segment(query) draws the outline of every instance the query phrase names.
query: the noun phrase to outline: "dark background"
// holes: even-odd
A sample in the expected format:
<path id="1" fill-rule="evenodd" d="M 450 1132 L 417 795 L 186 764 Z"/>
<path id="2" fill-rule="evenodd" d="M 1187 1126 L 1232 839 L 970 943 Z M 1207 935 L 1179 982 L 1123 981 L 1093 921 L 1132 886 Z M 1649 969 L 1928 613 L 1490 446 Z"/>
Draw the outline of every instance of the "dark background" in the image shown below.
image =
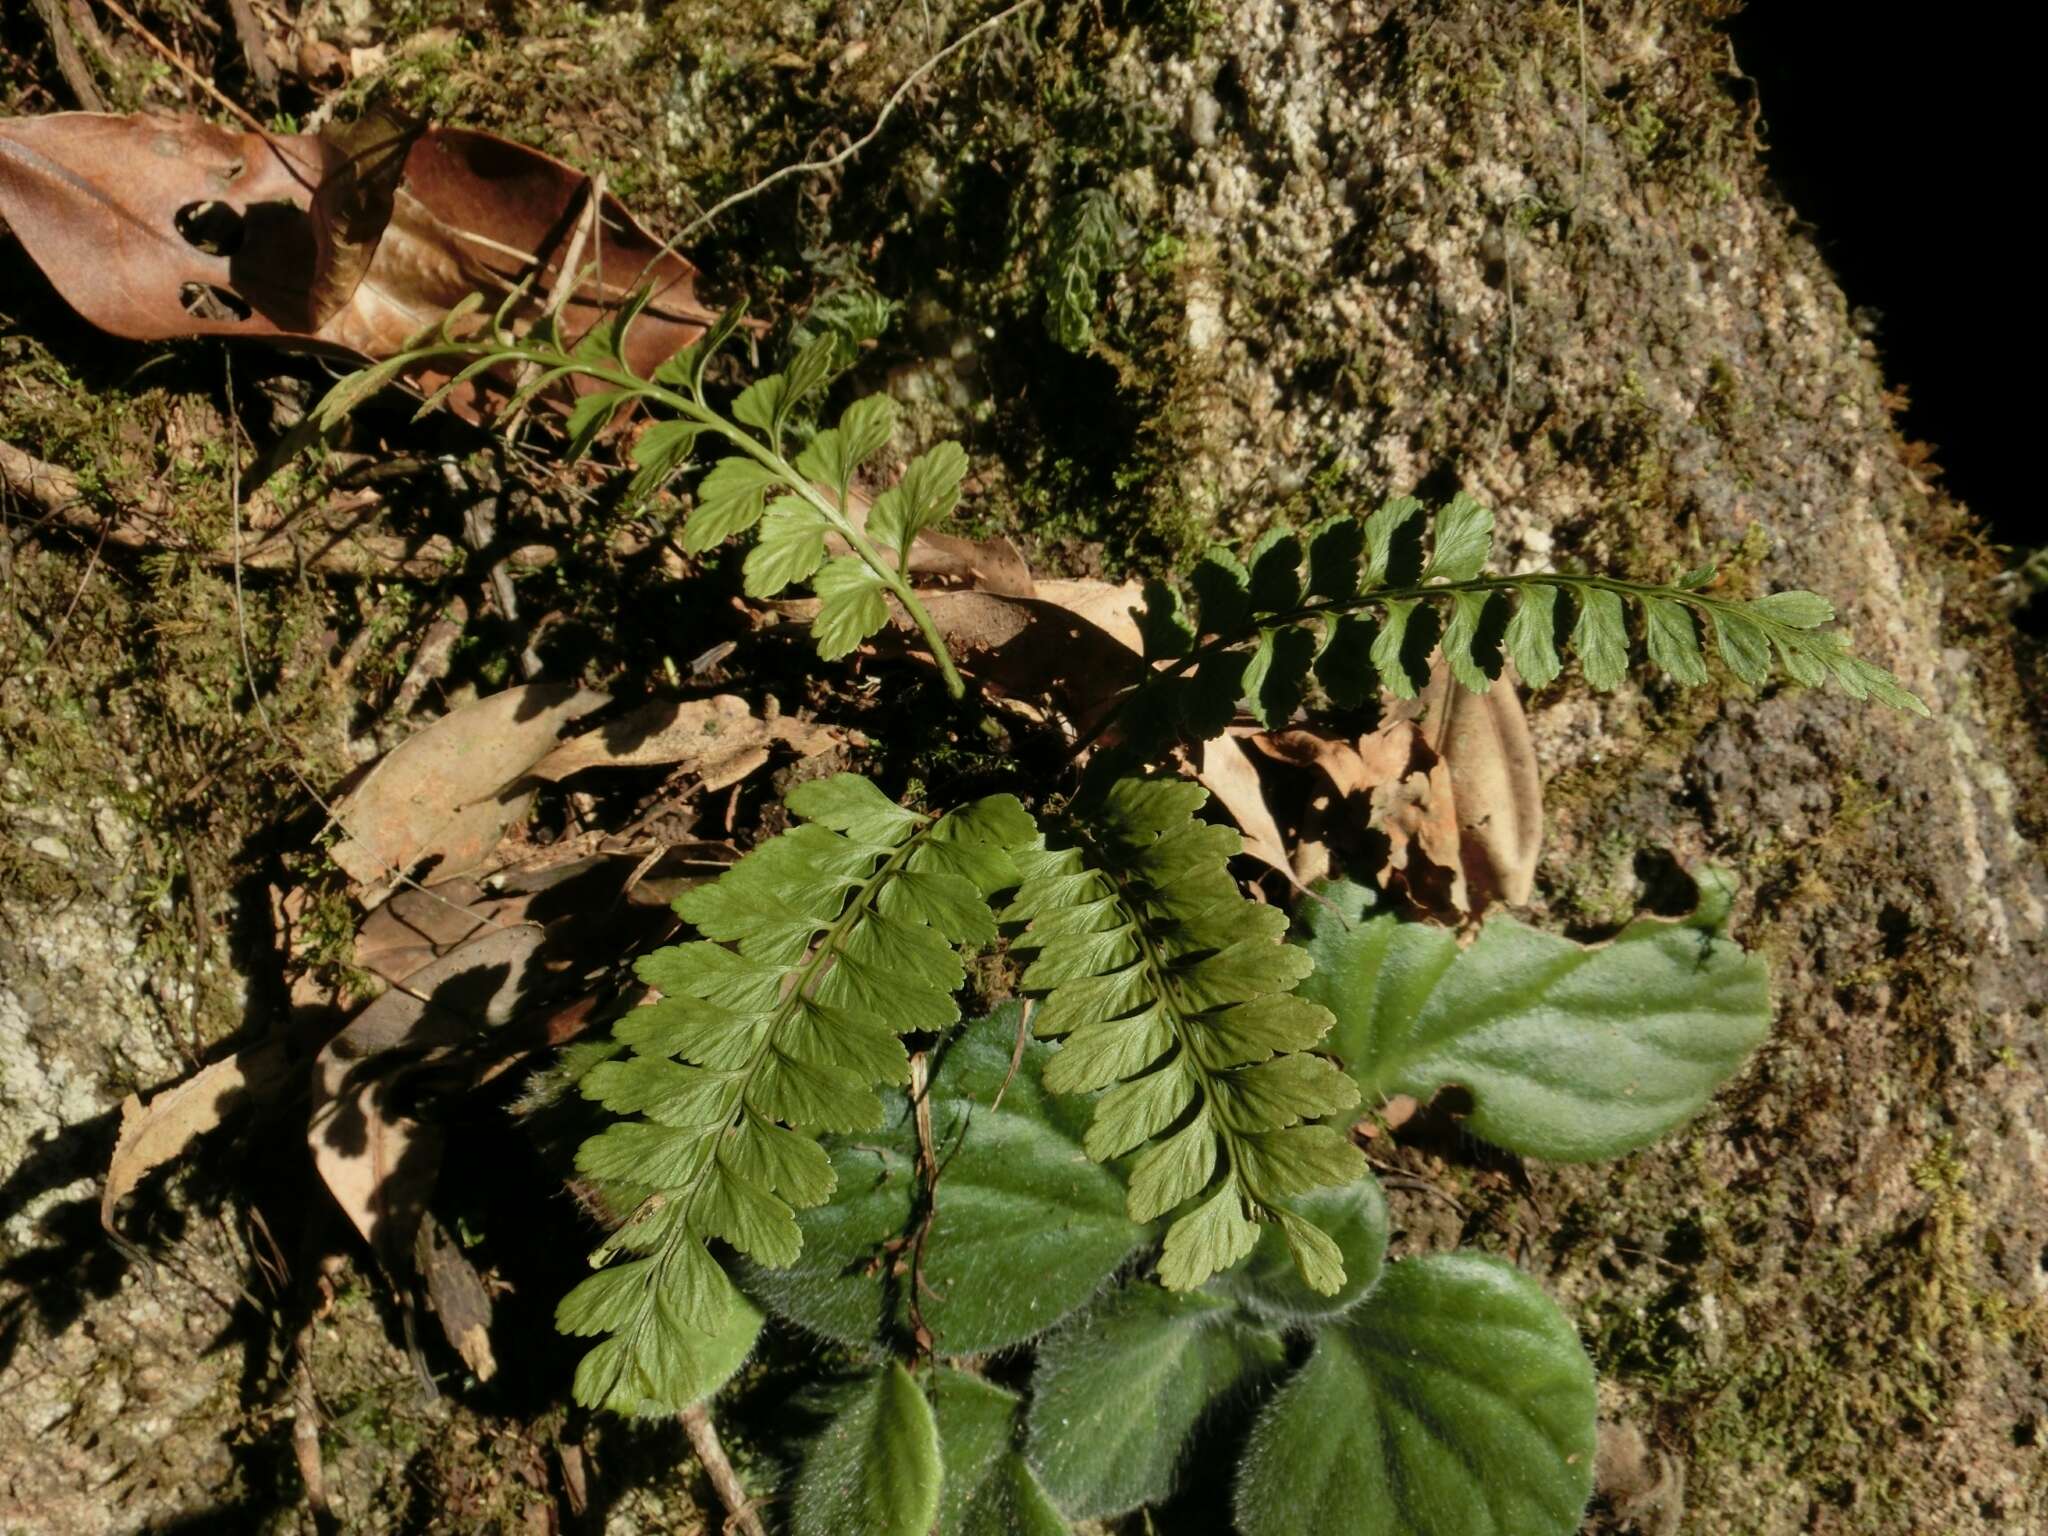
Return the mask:
<path id="1" fill-rule="evenodd" d="M 2040 235 L 2023 233 L 2041 221 L 2037 160 L 2048 93 L 2036 37 L 2013 26 L 2019 12 L 1986 4 L 1837 6 L 1809 0 L 1755 0 L 1727 23 L 1738 65 L 1759 90 L 1770 167 L 1788 201 L 1813 227 L 1854 309 L 1863 312 L 1882 351 L 1887 382 L 1910 395 L 1904 434 L 1932 444 L 1949 490 L 1986 521 L 1997 541 L 2027 550 L 2048 541 L 2023 461 L 2048 431 L 2039 417 Z"/>

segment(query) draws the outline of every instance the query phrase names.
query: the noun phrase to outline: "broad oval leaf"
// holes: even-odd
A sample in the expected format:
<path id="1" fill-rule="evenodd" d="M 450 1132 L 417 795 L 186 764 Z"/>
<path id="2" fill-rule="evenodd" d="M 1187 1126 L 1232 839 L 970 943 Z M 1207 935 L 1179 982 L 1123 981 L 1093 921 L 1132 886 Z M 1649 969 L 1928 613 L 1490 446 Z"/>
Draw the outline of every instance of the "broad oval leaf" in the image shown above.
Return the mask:
<path id="1" fill-rule="evenodd" d="M 798 1536 L 844 1536 L 851 1531 L 871 1536 L 927 1536 L 938 1513 L 942 1474 L 936 1423 L 922 1390 L 900 1363 L 891 1362 L 835 1417 L 809 1449 L 794 1494 L 793 1527 Z"/>
<path id="2" fill-rule="evenodd" d="M 1242 1264 L 1214 1278 L 1206 1288 L 1280 1324 L 1312 1323 L 1343 1314 L 1359 1303 L 1380 1280 L 1388 1238 L 1388 1218 L 1385 1197 L 1377 1180 L 1368 1175 L 1345 1187 L 1316 1189 L 1298 1199 L 1299 1212 L 1335 1241 L 1342 1255 L 1344 1281 L 1337 1292 L 1327 1296 L 1304 1284 L 1281 1227 L 1274 1223 L 1264 1226 L 1252 1253 Z"/>
<path id="3" fill-rule="evenodd" d="M 1279 1368 L 1285 1352 L 1278 1333 L 1245 1325 L 1229 1302 L 1203 1294 L 1173 1292 L 1140 1281 L 1121 1288 L 1041 1342 L 1031 1389 L 1029 1456 L 1048 1490 L 1066 1512 L 1081 1517 L 1110 1517 L 1166 1498 L 1174 1488 L 1188 1439 L 1203 1416 L 1220 1398 Z"/>
<path id="4" fill-rule="evenodd" d="M 946 1369 L 939 1372 L 935 1397 L 944 1474 L 936 1536 L 1066 1536 L 1069 1528 L 1014 1445 L 1022 1400 L 1016 1394 L 965 1371 Z"/>
<path id="5" fill-rule="evenodd" d="M 1533 1280 L 1498 1260 L 1456 1253 L 1395 1264 L 1369 1299 L 1342 1321 L 1318 1331 L 1314 1354 L 1261 1412 L 1240 1467 L 1234 1505 L 1238 1529 L 1249 1536 L 1569 1536 L 1578 1531 L 1592 1482 L 1596 1410 L 1595 1374 L 1570 1323 Z"/>
<path id="6" fill-rule="evenodd" d="M 1011 1003 L 975 1025 L 935 1055 L 929 1096 L 933 1136 L 942 1168 L 932 1225 L 923 1242 L 921 1316 L 942 1354 L 975 1354 L 1005 1348 L 1036 1336 L 1088 1301 L 1150 1236 L 1150 1230 L 1126 1216 L 1124 1188 L 1113 1172 L 1088 1160 L 1080 1145 L 1089 1105 L 1079 1100 L 1049 1100 L 1038 1083 L 1052 1048 L 1031 1042 L 1011 1074 L 1019 1010 Z M 838 1174 L 838 1190 L 829 1203 L 798 1214 L 804 1251 L 789 1269 L 744 1268 L 743 1284 L 771 1310 L 827 1337 L 853 1345 L 872 1344 L 889 1327 L 905 1338 L 910 1330 L 909 1275 L 918 1196 L 916 1126 L 908 1095 L 892 1095 L 885 1130 L 826 1141 Z"/>
<path id="7" fill-rule="evenodd" d="M 1722 903 L 1710 902 L 1689 922 L 1637 921 L 1608 944 L 1590 948 L 1505 918 L 1489 921 L 1466 951 L 1445 930 L 1378 917 L 1350 924 L 1318 904 L 1305 904 L 1308 949 L 1317 964 L 1299 994 L 1328 1007 L 1338 1020 L 1323 1044 L 1342 1061 L 1370 1102 L 1405 1093 L 1426 1101 L 1445 1085 L 1461 1085 L 1475 1100 L 1466 1129 L 1511 1151 L 1559 1162 L 1611 1157 L 1646 1145 L 1695 1115 L 1768 1032 L 1771 1017 L 1766 966 L 1714 931 Z"/>

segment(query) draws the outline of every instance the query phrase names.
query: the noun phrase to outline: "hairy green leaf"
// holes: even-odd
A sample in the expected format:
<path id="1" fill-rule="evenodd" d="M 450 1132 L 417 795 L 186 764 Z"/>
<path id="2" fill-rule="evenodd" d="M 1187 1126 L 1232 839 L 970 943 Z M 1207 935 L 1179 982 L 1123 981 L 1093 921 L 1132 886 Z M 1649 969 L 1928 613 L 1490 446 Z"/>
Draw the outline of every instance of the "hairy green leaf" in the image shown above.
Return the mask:
<path id="1" fill-rule="evenodd" d="M 1021 1404 L 1017 1395 L 965 1371 L 941 1368 L 936 1381 L 935 1408 L 944 1465 L 944 1480 L 937 1523 L 938 1536 L 1066 1536 L 1069 1528 L 1014 1445 Z"/>
<path id="2" fill-rule="evenodd" d="M 927 1536 L 938 1515 L 943 1475 L 936 1422 L 923 1392 L 900 1363 L 891 1362 L 872 1377 L 808 1448 L 795 1490 L 791 1523 L 798 1536 L 844 1536 L 856 1530 L 866 1536 Z"/>
<path id="3" fill-rule="evenodd" d="M 1041 1341 L 1033 1377 L 1028 1454 L 1050 1494 L 1071 1516 L 1105 1519 L 1165 1498 L 1173 1491 L 1187 1442 L 1201 1418 L 1222 1398 L 1277 1370 L 1285 1354 L 1279 1334 L 1243 1323 L 1228 1302 L 1199 1293 L 1178 1294 L 1141 1284 L 1124 1285 Z"/>
<path id="4" fill-rule="evenodd" d="M 1394 1264 L 1366 1301 L 1340 1321 L 1319 1329 L 1311 1358 L 1261 1412 L 1240 1466 L 1235 1499 L 1236 1526 L 1250 1536 L 1574 1536 L 1592 1489 L 1596 1406 L 1594 1372 L 1570 1323 L 1531 1279 L 1494 1259 L 1457 1253 Z"/>
<path id="5" fill-rule="evenodd" d="M 1085 1106 L 1048 1099 L 1038 1081 L 1054 1051 L 1032 1042 L 1011 1072 L 1020 1009 L 1012 1003 L 935 1052 L 929 1095 L 933 1139 L 943 1167 L 921 1253 L 921 1319 L 943 1353 L 970 1354 L 1011 1347 L 1049 1328 L 1095 1294 L 1148 1238 L 1148 1230 L 1125 1215 L 1125 1195 L 1115 1175 L 1082 1157 L 1080 1143 Z M 886 1336 L 910 1337 L 911 1242 L 923 1222 L 915 1116 L 907 1095 L 893 1095 L 883 1130 L 828 1141 L 840 1184 L 830 1203 L 799 1214 L 805 1252 L 790 1269 L 746 1268 L 744 1284 L 769 1309 L 831 1339 L 865 1347 Z"/>
<path id="6" fill-rule="evenodd" d="M 1380 916 L 1348 924 L 1320 904 L 1304 904 L 1305 942 L 1317 965 L 1300 992 L 1330 1008 L 1337 1022 L 1327 1041 L 1371 1102 L 1402 1092 L 1426 1101 L 1447 1084 L 1465 1087 L 1475 1102 L 1466 1129 L 1523 1155 L 1569 1162 L 1609 1157 L 1647 1144 L 1696 1114 L 1769 1031 L 1770 1009 L 1765 966 L 1715 932 L 1713 907 L 1691 922 L 1638 921 L 1607 945 L 1586 947 L 1506 918 L 1491 920 L 1466 950 L 1447 931 Z"/>

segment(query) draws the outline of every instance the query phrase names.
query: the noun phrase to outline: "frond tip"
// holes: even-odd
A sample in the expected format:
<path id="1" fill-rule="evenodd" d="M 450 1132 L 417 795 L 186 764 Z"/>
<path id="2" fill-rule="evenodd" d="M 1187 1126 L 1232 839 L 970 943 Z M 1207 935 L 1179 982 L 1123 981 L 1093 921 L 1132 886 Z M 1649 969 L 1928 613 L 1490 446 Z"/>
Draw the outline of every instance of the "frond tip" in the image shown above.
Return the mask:
<path id="1" fill-rule="evenodd" d="M 1613 689 L 1632 667 L 1631 608 L 1635 609 L 1647 659 L 1676 683 L 1707 683 L 1711 650 L 1739 680 L 1758 687 L 1781 675 L 1809 687 L 1831 682 L 1848 694 L 1925 716 L 1928 708 L 1889 672 L 1852 654 L 1833 630 L 1833 605 L 1810 591 L 1781 591 L 1745 602 L 1711 595 L 1712 566 L 1665 585 L 1553 572 L 1506 576 L 1482 574 L 1492 546 L 1493 515 L 1460 494 L 1426 520 L 1419 500 L 1397 497 L 1366 518 L 1335 517 L 1302 534 L 1282 529 L 1266 535 L 1241 561 L 1227 549 L 1212 550 L 1188 577 L 1190 603 L 1162 583 L 1151 584 L 1138 619 L 1148 661 L 1161 665 L 1130 696 L 1136 718 L 1185 739 L 1206 740 L 1224 727 L 1240 703 L 1268 727 L 1293 714 L 1315 682 L 1337 706 L 1352 707 L 1382 691 L 1411 698 L 1427 678 L 1431 655 L 1440 647 L 1456 681 L 1483 693 L 1507 661 L 1534 687 L 1553 681 L 1571 657 L 1595 689 Z"/>
<path id="2" fill-rule="evenodd" d="M 675 908 L 703 937 L 644 956 L 635 969 L 663 998 L 629 1015 L 615 1030 L 631 1054 L 593 1067 L 582 1090 L 623 1119 L 583 1143 L 577 1165 L 628 1217 L 592 1259 L 602 1266 L 618 1251 L 637 1256 L 593 1274 L 563 1301 L 558 1318 L 565 1331 L 614 1335 L 592 1352 L 576 1384 L 579 1402 L 669 1402 L 690 1373 L 679 1364 L 729 1326 L 736 1293 L 705 1243 L 715 1238 L 767 1265 L 791 1264 L 803 1245 L 793 1212 L 829 1199 L 836 1180 L 818 1133 L 872 1128 L 883 1119 L 874 1085 L 908 1080 L 901 1032 L 944 1029 L 959 1017 L 954 995 L 965 977 L 955 945 L 988 943 L 996 931 L 987 896 L 1017 881 L 1010 849 L 1031 837 L 1032 821 L 1013 796 L 995 795 L 935 818 L 898 807 L 864 778 L 846 774 L 797 786 L 786 803 L 804 823 L 758 847 L 717 880 L 684 893 Z"/>
<path id="3" fill-rule="evenodd" d="M 1287 921 L 1281 911 L 1247 901 L 1226 866 L 1240 845 L 1236 832 L 1194 819 L 1206 792 L 1183 781 L 1122 779 L 1040 848 L 1017 855 L 1024 881 L 1002 919 L 1030 925 L 1012 947 L 1037 952 L 1022 985 L 1043 997 L 1032 1022 L 1040 1037 L 1064 1039 L 1043 1075 L 1049 1092 L 1082 1093 L 1104 1088 L 1083 1146 L 1097 1162 L 1139 1152 L 1129 1174 L 1128 1214 L 1143 1222 L 1180 1210 L 1167 1231 L 1158 1275 L 1170 1289 L 1191 1289 L 1249 1253 L 1261 1222 L 1279 1223 L 1305 1281 L 1326 1294 L 1343 1284 L 1344 1268 L 1336 1242 L 1291 1205 L 1294 1196 L 1361 1177 L 1364 1162 L 1341 1128 L 1312 1123 L 1358 1103 L 1357 1088 L 1330 1061 L 1309 1051 L 1331 1025 L 1328 1011 L 1289 994 L 1313 965 L 1303 952 L 1279 942 Z"/>

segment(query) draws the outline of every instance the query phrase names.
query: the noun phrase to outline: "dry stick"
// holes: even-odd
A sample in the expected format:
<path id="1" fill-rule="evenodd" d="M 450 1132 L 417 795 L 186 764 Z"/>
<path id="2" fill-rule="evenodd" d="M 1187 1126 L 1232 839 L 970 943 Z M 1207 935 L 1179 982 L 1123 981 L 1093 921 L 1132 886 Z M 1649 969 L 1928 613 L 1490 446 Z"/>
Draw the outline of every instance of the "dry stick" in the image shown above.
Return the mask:
<path id="1" fill-rule="evenodd" d="M 739 1530 L 747 1536 L 768 1536 L 752 1498 L 726 1455 L 707 1405 L 700 1402 L 682 1410 L 678 1416 L 694 1452 L 728 1513 L 726 1531 Z"/>
<path id="2" fill-rule="evenodd" d="M 111 12 L 131 29 L 151 49 L 200 88 L 203 92 L 253 132 L 267 134 L 266 127 L 242 107 L 217 89 L 208 78 L 156 37 L 116 0 L 100 0 Z"/>
<path id="3" fill-rule="evenodd" d="M 278 69 L 269 56 L 267 35 L 257 18 L 249 0 L 228 0 L 228 9 L 252 80 L 258 91 L 274 100 L 278 79 Z"/>
<path id="4" fill-rule="evenodd" d="M 108 106 L 77 45 L 64 0 L 32 0 L 33 6 L 44 25 L 59 71 L 72 93 L 79 107 L 86 111 L 104 113 Z"/>
<path id="5" fill-rule="evenodd" d="M 898 106 L 916 84 L 974 39 L 1039 1 L 1017 0 L 1013 4 L 976 25 L 911 71 L 886 100 L 867 132 L 834 155 L 818 160 L 800 162 L 782 167 L 751 186 L 716 203 L 668 240 L 649 258 L 629 288 L 636 291 L 646 284 L 657 265 L 675 252 L 686 239 L 730 209 L 761 194 L 775 184 L 790 177 L 830 171 L 848 162 L 876 139 Z"/>

